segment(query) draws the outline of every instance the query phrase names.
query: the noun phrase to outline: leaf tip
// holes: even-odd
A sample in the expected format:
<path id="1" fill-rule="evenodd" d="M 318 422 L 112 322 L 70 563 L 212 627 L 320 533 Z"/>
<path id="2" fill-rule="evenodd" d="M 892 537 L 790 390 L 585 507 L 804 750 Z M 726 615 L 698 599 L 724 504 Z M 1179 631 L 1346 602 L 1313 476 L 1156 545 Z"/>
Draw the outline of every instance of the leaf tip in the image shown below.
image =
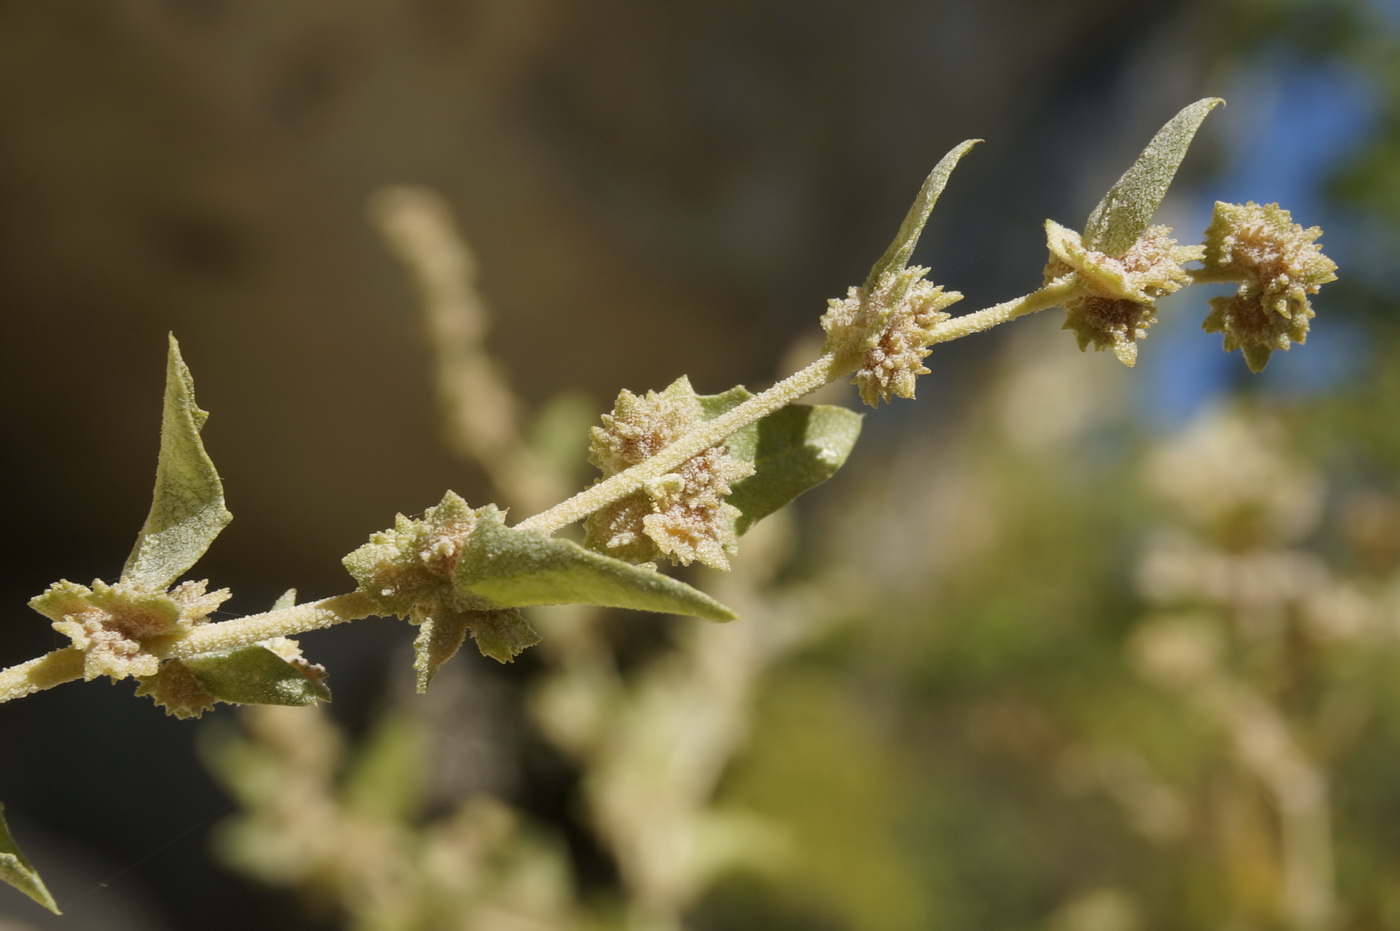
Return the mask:
<path id="1" fill-rule="evenodd" d="M 872 267 L 864 285 L 868 291 L 886 274 L 906 267 L 932 211 L 954 169 L 962 157 L 981 139 L 968 139 L 956 146 L 941 158 L 924 180 L 893 241 Z"/>
<path id="2" fill-rule="evenodd" d="M 62 914 L 55 901 L 39 874 L 21 852 L 13 839 L 3 814 L 4 806 L 0 803 L 0 880 L 21 892 L 38 904 L 56 915 Z"/>
<path id="3" fill-rule="evenodd" d="M 1155 135 L 1133 164 L 1118 180 L 1091 212 L 1084 229 L 1083 242 L 1090 248 L 1113 257 L 1120 257 L 1143 235 L 1173 180 L 1201 124 L 1212 109 L 1225 103 L 1224 98 L 1208 97 L 1196 101 L 1179 110 Z"/>

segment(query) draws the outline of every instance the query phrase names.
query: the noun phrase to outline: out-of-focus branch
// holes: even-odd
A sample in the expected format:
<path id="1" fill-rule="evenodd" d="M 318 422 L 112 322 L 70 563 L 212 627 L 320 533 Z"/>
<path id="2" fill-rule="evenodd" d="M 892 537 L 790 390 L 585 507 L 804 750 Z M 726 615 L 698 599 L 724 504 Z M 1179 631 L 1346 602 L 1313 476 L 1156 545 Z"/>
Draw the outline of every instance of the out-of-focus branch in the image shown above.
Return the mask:
<path id="1" fill-rule="evenodd" d="M 1308 757 L 1285 714 L 1260 693 L 1222 667 L 1215 646 L 1200 626 L 1186 621 L 1164 619 L 1151 622 L 1139 632 L 1135 645 L 1138 663 L 1148 677 L 1179 692 L 1200 715 L 1220 728 L 1229 740 L 1239 766 L 1262 785 L 1276 806 L 1280 826 L 1281 910 L 1289 927 L 1301 931 L 1324 931 L 1332 926 L 1336 907 L 1331 817 L 1325 769 Z"/>
<path id="2" fill-rule="evenodd" d="M 1196 701 L 1228 730 L 1239 762 L 1265 785 L 1277 805 L 1281 829 L 1281 850 L 1284 885 L 1284 904 L 1292 927 L 1305 931 L 1322 931 L 1333 926 L 1334 896 L 1332 842 L 1326 772 L 1309 759 L 1293 736 L 1287 720 L 1270 702 L 1248 687 L 1222 678 L 1196 694 Z"/>
<path id="3" fill-rule="evenodd" d="M 521 433 L 521 405 L 500 367 L 488 356 L 483 343 L 491 314 L 476 287 L 476 264 L 471 251 L 455 228 L 449 208 L 439 195 L 421 187 L 397 186 L 380 189 L 370 200 L 370 213 L 389 246 L 409 270 L 419 294 L 427 337 L 434 354 L 434 377 L 445 442 L 455 454 L 479 463 L 508 501 L 532 513 L 558 500 L 569 492 L 530 450 Z"/>

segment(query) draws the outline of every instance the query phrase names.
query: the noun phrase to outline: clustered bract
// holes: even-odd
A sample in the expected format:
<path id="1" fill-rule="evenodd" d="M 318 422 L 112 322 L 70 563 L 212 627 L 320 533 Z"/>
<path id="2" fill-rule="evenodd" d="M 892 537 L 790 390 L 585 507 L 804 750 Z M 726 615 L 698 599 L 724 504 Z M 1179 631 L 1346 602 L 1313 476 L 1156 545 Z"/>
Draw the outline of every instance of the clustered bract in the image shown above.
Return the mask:
<path id="1" fill-rule="evenodd" d="M 451 584 L 452 573 L 462 549 L 477 524 L 477 513 L 459 496 L 449 490 L 438 505 L 427 509 L 422 518 L 414 519 L 398 514 L 393 528 L 372 534 L 368 542 L 344 558 L 343 563 L 363 591 L 372 594 L 386 613 L 409 619 L 416 623 L 444 611 L 454 611 L 473 606 L 461 603 Z"/>
<path id="2" fill-rule="evenodd" d="M 71 639 L 73 646 L 84 651 L 84 680 L 107 676 L 115 681 L 131 676 L 155 675 L 163 660 L 150 649 L 186 634 L 231 596 L 226 588 L 207 593 L 207 581 L 186 581 L 168 591 L 154 591 L 126 582 L 108 584 L 96 579 L 90 587 L 62 580 L 29 602 L 30 607 L 51 620 L 53 628 Z"/>
<path id="3" fill-rule="evenodd" d="M 415 643 L 420 692 L 437 668 L 456 653 L 470 632 L 484 654 L 506 663 L 540 638 L 516 609 L 502 608 L 458 590 L 453 574 L 466 543 L 478 525 L 479 512 L 450 490 L 438 505 L 427 509 L 419 520 L 396 514 L 394 528 L 372 534 L 370 541 L 345 557 L 343 563 L 363 591 L 375 597 L 382 612 L 407 619 L 421 628 Z"/>
<path id="4" fill-rule="evenodd" d="M 1136 364 L 1138 340 L 1143 339 L 1156 318 L 1156 300 L 1180 289 L 1190 281 L 1189 273 L 1181 266 L 1186 262 L 1201 259 L 1201 246 L 1179 246 L 1166 226 L 1152 226 L 1120 257 L 1111 256 L 1085 246 L 1079 234 L 1051 221 L 1046 222 L 1047 244 L 1051 254 L 1043 275 L 1047 283 L 1075 272 L 1086 292 L 1066 301 L 1066 328 L 1074 332 L 1081 351 L 1092 345 L 1097 350 L 1109 349 L 1127 366 Z"/>
<path id="5" fill-rule="evenodd" d="M 754 473 L 753 465 L 729 454 L 724 446 L 706 449 L 640 489 L 591 514 L 585 523 L 586 545 L 604 554 L 635 563 L 655 562 L 664 556 L 674 564 L 689 565 L 693 560 L 716 569 L 729 569 L 728 558 L 736 548 L 735 522 L 740 511 L 725 502 L 734 483 Z M 649 391 L 640 396 L 624 389 L 619 395 L 612 413 L 602 416 L 603 426 L 592 428 L 589 460 L 607 477 L 643 462 L 706 420 L 701 405 L 687 379 L 681 378 L 662 392 Z"/>
<path id="6" fill-rule="evenodd" d="M 1207 273 L 1230 277 L 1242 282 L 1235 296 L 1211 298 L 1211 312 L 1204 324 L 1205 331 L 1224 333 L 1224 350 L 1240 349 L 1251 371 L 1262 371 L 1274 349 L 1286 350 L 1305 341 L 1314 312 L 1307 296 L 1316 293 L 1322 284 L 1336 280 L 1336 264 L 1325 256 L 1315 241 L 1323 234 L 1319 227 L 1305 228 L 1292 222 L 1290 213 L 1276 204 L 1260 205 L 1252 202 L 1242 205 L 1217 202 L 1211 223 L 1206 232 L 1204 264 Z"/>
<path id="7" fill-rule="evenodd" d="M 924 279 L 929 269 L 915 265 L 882 275 L 872 288 L 850 287 L 845 298 L 831 300 L 820 322 L 827 334 L 824 352 L 834 354 L 838 361 L 856 369 L 852 380 L 865 404 L 875 408 L 880 400 L 889 403 L 894 396 L 913 400 L 916 376 L 930 372 L 920 362 L 929 355 L 936 327 L 951 316 L 943 311 L 963 297 L 959 292 L 945 290 Z"/>

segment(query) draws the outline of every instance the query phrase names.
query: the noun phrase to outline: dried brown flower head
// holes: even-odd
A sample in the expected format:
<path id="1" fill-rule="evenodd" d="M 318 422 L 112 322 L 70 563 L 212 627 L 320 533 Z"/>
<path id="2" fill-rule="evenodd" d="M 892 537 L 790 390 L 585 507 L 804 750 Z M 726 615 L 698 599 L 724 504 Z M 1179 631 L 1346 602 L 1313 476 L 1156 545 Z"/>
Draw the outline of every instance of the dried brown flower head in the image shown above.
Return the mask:
<path id="1" fill-rule="evenodd" d="M 1315 316 L 1306 295 L 1317 293 L 1321 285 L 1336 279 L 1336 267 L 1315 242 L 1323 233 L 1319 227 L 1305 228 L 1291 221 L 1291 214 L 1274 203 L 1262 206 L 1252 202 L 1242 205 L 1217 202 L 1211 223 L 1206 232 L 1204 262 L 1207 273 L 1226 276 L 1241 282 L 1237 295 L 1210 299 L 1212 309 L 1203 326 L 1206 331 L 1223 333 L 1226 352 L 1239 348 L 1252 372 L 1262 371 L 1273 351 L 1305 342 L 1310 319 Z"/>

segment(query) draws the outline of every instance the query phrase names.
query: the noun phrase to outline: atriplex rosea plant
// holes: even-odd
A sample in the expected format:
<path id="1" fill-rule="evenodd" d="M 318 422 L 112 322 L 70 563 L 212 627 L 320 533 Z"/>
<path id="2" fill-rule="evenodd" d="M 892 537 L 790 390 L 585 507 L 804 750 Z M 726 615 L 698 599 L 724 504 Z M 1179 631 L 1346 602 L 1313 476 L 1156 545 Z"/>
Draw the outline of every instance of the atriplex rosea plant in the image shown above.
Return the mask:
<path id="1" fill-rule="evenodd" d="M 0 672 L 0 702 L 80 678 L 136 678 L 138 690 L 178 717 L 197 716 L 218 702 L 302 705 L 328 699 L 324 670 L 305 661 L 291 635 L 369 616 L 398 616 L 418 626 L 415 667 L 420 691 L 471 634 L 481 652 L 505 663 L 539 639 L 519 609 L 543 604 L 587 604 L 731 620 L 734 615 L 717 600 L 655 569 L 660 560 L 727 569 L 741 535 L 753 524 L 833 474 L 844 463 L 859 433 L 860 416 L 842 408 L 793 403 L 832 381 L 851 378 L 866 405 L 910 397 L 932 346 L 1060 305 L 1082 348 L 1110 349 L 1129 366 L 1155 317 L 1157 299 L 1194 283 L 1236 283 L 1234 296 L 1212 298 L 1205 330 L 1223 333 L 1226 350 L 1240 348 L 1251 370 L 1261 371 L 1273 350 L 1303 342 L 1313 313 L 1307 296 L 1335 277 L 1335 266 L 1314 243 L 1322 231 L 1300 227 L 1278 206 L 1218 204 L 1202 245 L 1182 246 L 1151 221 L 1199 125 L 1220 99 L 1192 103 L 1173 118 L 1094 209 L 1080 234 L 1047 220 L 1048 258 L 1042 286 L 1028 295 L 954 318 L 945 310 L 962 296 L 925 280 L 929 269 L 908 264 L 920 234 L 955 165 L 975 142 L 955 147 L 929 174 L 894 240 L 861 284 L 832 302 L 821 320 L 827 337 L 820 358 L 756 396 L 740 386 L 716 395 L 697 395 L 684 376 L 661 392 L 620 393 L 613 412 L 592 430 L 590 461 L 604 473 L 593 485 L 562 503 L 510 526 L 494 504 L 474 509 L 451 491 L 419 519 L 402 517 L 342 560 L 357 586 L 348 593 L 297 606 L 291 591 L 265 613 L 214 622 L 207 618 L 229 595 L 203 581 L 181 581 L 229 520 L 220 480 L 198 437 L 207 415 L 195 405 L 192 378 L 171 338 L 156 488 L 150 513 L 117 582 L 57 583 L 29 603 L 72 641 L 70 646 Z M 0 822 L 0 876 L 51 909 L 53 901 Z M 583 521 L 584 543 L 554 537 L 556 530 Z"/>

